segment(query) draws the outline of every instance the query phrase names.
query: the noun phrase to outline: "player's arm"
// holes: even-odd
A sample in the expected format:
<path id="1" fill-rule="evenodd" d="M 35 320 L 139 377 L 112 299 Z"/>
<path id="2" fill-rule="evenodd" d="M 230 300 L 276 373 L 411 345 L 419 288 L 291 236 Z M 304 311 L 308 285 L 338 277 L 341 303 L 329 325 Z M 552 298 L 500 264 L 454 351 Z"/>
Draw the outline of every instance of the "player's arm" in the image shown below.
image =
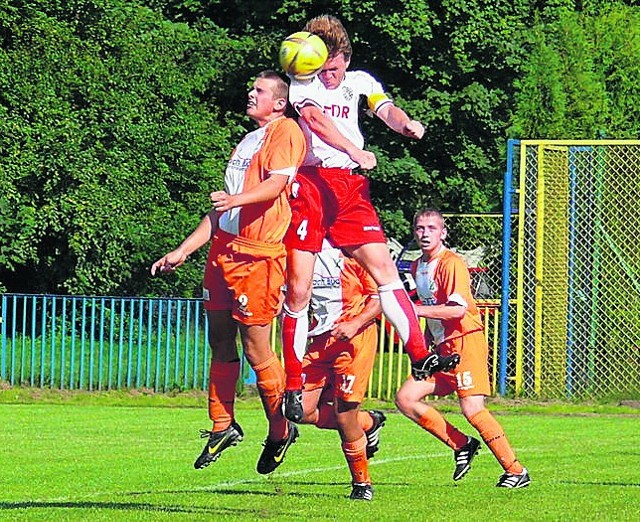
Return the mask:
<path id="1" fill-rule="evenodd" d="M 223 212 L 231 209 L 237 207 L 274 200 L 285 188 L 290 177 L 289 173 L 282 173 L 270 172 L 269 177 L 245 192 L 237 194 L 231 195 L 224 191 L 218 191 L 210 193 L 210 198 L 216 211 Z M 295 168 L 292 168 L 292 172 L 295 172 Z"/>
<path id="2" fill-rule="evenodd" d="M 346 341 L 352 338 L 374 320 L 382 313 L 382 309 L 378 295 L 369 296 L 361 313 L 349 321 L 341 322 L 335 325 L 331 333 L 335 338 Z"/>
<path id="3" fill-rule="evenodd" d="M 164 272 L 172 272 L 186 261 L 187 257 L 200 248 L 209 241 L 210 241 L 217 228 L 218 220 L 218 212 L 212 209 L 203 219 L 193 232 L 181 243 L 179 247 L 157 260 L 151 267 L 151 274 L 155 275 L 157 271 Z"/>
<path id="4" fill-rule="evenodd" d="M 432 319 L 445 320 L 459 319 L 463 318 L 467 310 L 467 306 L 460 304 L 454 300 L 449 300 L 446 304 L 428 305 L 416 305 L 416 312 L 418 316 Z M 455 295 L 451 297 L 455 300 Z"/>
<path id="5" fill-rule="evenodd" d="M 421 139 L 424 134 L 424 127 L 419 121 L 410 119 L 404 111 L 392 103 L 385 103 L 376 111 L 376 115 L 390 128 L 396 132 L 405 136 L 416 139 Z"/>
<path id="6" fill-rule="evenodd" d="M 310 130 L 326 143 L 338 150 L 345 153 L 362 168 L 367 170 L 372 169 L 376 166 L 377 162 L 375 155 L 368 151 L 363 150 L 357 147 L 347 138 L 341 133 L 329 117 L 326 116 L 319 107 L 312 105 L 307 105 L 302 107 L 298 108 L 298 112 L 308 126 Z"/>

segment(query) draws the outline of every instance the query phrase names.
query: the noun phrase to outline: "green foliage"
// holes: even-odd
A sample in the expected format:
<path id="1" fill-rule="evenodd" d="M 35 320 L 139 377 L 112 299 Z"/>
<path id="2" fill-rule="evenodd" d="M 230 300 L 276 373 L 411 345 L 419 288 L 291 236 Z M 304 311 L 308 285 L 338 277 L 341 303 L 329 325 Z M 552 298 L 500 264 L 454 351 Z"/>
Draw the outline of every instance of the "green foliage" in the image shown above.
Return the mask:
<path id="1" fill-rule="evenodd" d="M 72 2 L 64 10 L 52 2 L 47 12 L 28 7 L 3 12 L 1 20 L 3 41 L 0 51 L 0 167 L 3 171 L 0 212 L 7 231 L 0 239 L 1 274 L 9 289 L 71 293 L 136 293 L 147 288 L 145 272 L 151 261 L 195 226 L 207 208 L 207 193 L 221 186 L 221 175 L 239 125 L 230 124 L 215 104 L 225 61 L 244 45 L 207 22 L 194 27 L 168 22 L 151 10 L 126 3 L 104 2 Z"/>
<path id="2" fill-rule="evenodd" d="M 515 82 L 517 105 L 510 134 L 517 137 L 556 139 L 591 139 L 604 134 L 619 139 L 636 138 L 640 130 L 640 99 L 634 84 L 637 70 L 640 66 L 640 11 L 617 2 L 587 13 L 582 13 L 565 10 L 553 21 L 538 24 L 529 31 L 528 42 L 531 57 L 524 67 L 523 76 Z"/>
<path id="3" fill-rule="evenodd" d="M 148 268 L 155 259 L 175 246 L 195 227 L 209 207 L 207 193 L 221 186 L 226 159 L 239 137 L 251 125 L 244 116 L 247 84 L 259 70 L 276 67 L 279 43 L 286 34 L 300 29 L 309 18 L 325 12 L 340 16 L 351 36 L 354 52 L 351 68 L 368 70 L 381 80 L 398 105 L 426 125 L 425 139 L 413 142 L 394 133 L 374 117 L 363 122 L 368 148 L 378 153 L 379 167 L 370 173 L 372 195 L 388 234 L 403 241 L 409 238 L 409 222 L 416 208 L 428 204 L 450 213 L 499 211 L 506 138 L 591 138 L 602 131 L 615 138 L 637 137 L 640 119 L 635 82 L 640 63 L 640 15 L 631 2 L 500 0 L 489 3 L 476 0 L 413 0 L 381 2 L 370 0 L 279 0 L 272 2 L 237 0 L 148 0 L 137 5 L 123 0 L 47 0 L 0 2 L 0 270 L 0 285 L 9 291 L 197 296 L 206 252 L 200 252 L 173 277 L 149 279 Z"/>

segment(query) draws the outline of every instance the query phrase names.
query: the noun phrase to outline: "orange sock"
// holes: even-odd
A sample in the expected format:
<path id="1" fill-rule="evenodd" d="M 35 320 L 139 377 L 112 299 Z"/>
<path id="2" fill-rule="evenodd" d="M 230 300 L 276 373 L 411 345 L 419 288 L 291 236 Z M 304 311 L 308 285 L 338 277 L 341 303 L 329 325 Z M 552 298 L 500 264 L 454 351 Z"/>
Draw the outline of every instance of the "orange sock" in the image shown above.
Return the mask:
<path id="1" fill-rule="evenodd" d="M 371 484 L 371 480 L 368 469 L 368 463 L 366 455 L 366 446 L 367 440 L 364 434 L 361 438 L 352 442 L 342 442 L 342 450 L 345 456 L 352 478 L 352 483 L 360 483 Z"/>
<path id="2" fill-rule="evenodd" d="M 279 441 L 283 439 L 287 436 L 288 427 L 287 422 L 282 413 L 282 401 L 285 384 L 285 372 L 275 353 L 265 361 L 253 367 L 257 378 L 257 385 L 258 389 L 269 425 L 269 438 L 274 441 Z"/>
<path id="3" fill-rule="evenodd" d="M 208 395 L 208 408 L 209 416 L 214 424 L 213 431 L 223 431 L 229 427 L 234 417 L 234 405 L 236 386 L 240 370 L 240 361 L 224 362 L 220 362 L 212 360 L 210 365 Z"/>
<path id="4" fill-rule="evenodd" d="M 436 409 L 429 407 L 426 412 L 416 423 L 454 450 L 458 450 L 468 443 L 468 437 L 448 422 Z"/>
<path id="5" fill-rule="evenodd" d="M 487 409 L 483 409 L 468 419 L 469 423 L 476 428 L 487 446 L 488 446 L 505 471 L 515 474 L 519 474 L 523 472 L 523 467 L 517 459 L 513 450 L 505 435 L 502 427 Z"/>

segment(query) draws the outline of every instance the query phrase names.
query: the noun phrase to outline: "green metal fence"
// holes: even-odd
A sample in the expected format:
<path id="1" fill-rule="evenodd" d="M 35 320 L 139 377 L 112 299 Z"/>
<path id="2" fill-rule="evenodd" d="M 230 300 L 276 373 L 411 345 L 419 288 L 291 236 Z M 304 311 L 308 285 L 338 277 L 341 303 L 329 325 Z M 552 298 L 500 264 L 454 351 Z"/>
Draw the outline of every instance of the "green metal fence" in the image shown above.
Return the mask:
<path id="1" fill-rule="evenodd" d="M 148 388 L 156 390 L 207 388 L 209 353 L 206 336 L 206 319 L 199 299 L 152 299 L 101 297 L 75 297 L 44 295 L 6 294 L 1 296 L 1 319 L 0 378 L 11 384 L 67 389 L 106 390 L 125 388 Z"/>
<path id="2" fill-rule="evenodd" d="M 206 335 L 208 324 L 200 299 L 170 299 L 4 294 L 0 300 L 0 379 L 13 386 L 28 386 L 75 390 L 150 389 L 158 391 L 207 389 L 210 352 Z M 369 398 L 391 399 L 410 371 L 408 360 L 392 329 L 386 328 L 383 318 L 377 357 L 368 393 Z M 484 303 L 482 309 L 488 321 L 487 338 L 492 349 L 492 376 L 496 378 L 498 312 L 496 301 Z M 273 324 L 271 341 L 275 352 L 281 355 L 277 319 Z M 255 374 L 244 364 L 242 385 L 255 383 Z"/>

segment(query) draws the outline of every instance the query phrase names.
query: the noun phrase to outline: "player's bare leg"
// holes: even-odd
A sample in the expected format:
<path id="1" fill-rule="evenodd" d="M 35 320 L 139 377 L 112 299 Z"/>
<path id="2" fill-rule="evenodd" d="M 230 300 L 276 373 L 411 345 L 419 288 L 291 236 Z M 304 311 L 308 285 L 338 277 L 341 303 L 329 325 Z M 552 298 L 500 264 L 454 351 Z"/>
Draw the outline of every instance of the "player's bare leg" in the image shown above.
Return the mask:
<path id="1" fill-rule="evenodd" d="M 470 469 L 471 463 L 477 452 L 480 445 L 478 440 L 463 433 L 445 419 L 440 412 L 425 403 L 423 399 L 429 395 L 442 395 L 442 390 L 438 390 L 434 381 L 417 381 L 410 377 L 403 385 L 396 395 L 395 401 L 398 408 L 403 414 L 444 443 L 454 451 L 455 469 L 453 475 L 455 481 L 462 479 Z"/>

